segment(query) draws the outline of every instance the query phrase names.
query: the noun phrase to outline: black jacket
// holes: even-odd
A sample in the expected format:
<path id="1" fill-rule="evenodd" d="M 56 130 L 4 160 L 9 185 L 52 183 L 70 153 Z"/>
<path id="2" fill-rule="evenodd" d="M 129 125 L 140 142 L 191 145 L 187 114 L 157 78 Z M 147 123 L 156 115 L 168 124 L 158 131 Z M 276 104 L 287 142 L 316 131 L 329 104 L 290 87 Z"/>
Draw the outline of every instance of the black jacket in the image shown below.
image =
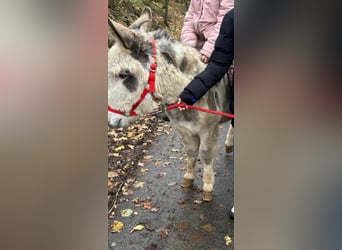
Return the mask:
<path id="1" fill-rule="evenodd" d="M 201 98 L 208 90 L 221 80 L 228 70 L 232 63 L 234 58 L 234 8 L 226 13 L 223 19 L 218 37 L 215 44 L 215 48 L 210 58 L 210 60 L 206 68 L 193 79 L 185 88 L 179 97 L 186 103 L 191 105 Z"/>

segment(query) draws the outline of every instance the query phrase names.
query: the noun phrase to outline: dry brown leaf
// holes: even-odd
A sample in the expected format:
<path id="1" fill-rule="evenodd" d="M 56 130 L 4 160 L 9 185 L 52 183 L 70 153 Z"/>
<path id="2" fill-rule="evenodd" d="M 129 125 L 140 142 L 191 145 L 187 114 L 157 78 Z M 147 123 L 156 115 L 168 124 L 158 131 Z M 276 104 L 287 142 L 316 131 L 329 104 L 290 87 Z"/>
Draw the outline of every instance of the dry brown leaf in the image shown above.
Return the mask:
<path id="1" fill-rule="evenodd" d="M 208 232 L 212 232 L 216 230 L 216 227 L 210 224 L 205 224 L 207 225 L 202 226 L 202 229 Z"/>
<path id="2" fill-rule="evenodd" d="M 182 171 L 186 170 L 186 166 L 181 166 L 180 169 Z"/>
<path id="3" fill-rule="evenodd" d="M 160 208 L 154 207 L 150 209 L 151 212 L 156 213 L 160 210 Z"/>
<path id="4" fill-rule="evenodd" d="M 132 132 L 128 132 L 127 135 L 128 139 L 129 138 L 134 136 L 134 133 Z"/>
<path id="5" fill-rule="evenodd" d="M 169 234 L 169 232 L 165 229 L 163 230 L 161 230 L 161 239 L 163 240 L 167 238 Z"/>
<path id="6" fill-rule="evenodd" d="M 146 223 L 145 226 L 146 229 L 150 231 L 154 231 L 155 229 L 155 227 L 151 224 L 153 223 Z"/>
<path id="7" fill-rule="evenodd" d="M 146 155 L 145 157 L 144 155 L 144 160 L 150 160 L 154 157 L 151 155 Z"/>
<path id="8" fill-rule="evenodd" d="M 152 204 L 149 202 L 145 202 L 142 204 L 144 209 L 146 209 L 150 210 L 152 208 Z"/>
<path id="9" fill-rule="evenodd" d="M 112 157 L 118 157 L 121 155 L 118 153 L 109 153 L 108 155 Z"/>
<path id="10" fill-rule="evenodd" d="M 148 168 L 142 168 L 141 167 L 140 172 L 144 174 L 145 173 L 148 171 Z"/>
<path id="11" fill-rule="evenodd" d="M 160 173 L 157 175 L 157 178 L 161 178 L 165 176 L 167 174 L 164 172 Z"/>
<path id="12" fill-rule="evenodd" d="M 108 174 L 108 178 L 112 178 L 117 177 L 120 175 L 115 171 L 109 171 Z"/>
<path id="13" fill-rule="evenodd" d="M 122 194 L 128 196 L 126 195 L 130 195 L 134 194 L 134 191 L 130 189 L 128 189 L 128 190 L 122 193 Z"/>
<path id="14" fill-rule="evenodd" d="M 177 200 L 177 203 L 180 204 L 185 204 L 186 202 L 186 200 L 182 199 Z"/>
<path id="15" fill-rule="evenodd" d="M 109 188 L 113 187 L 113 183 L 110 181 L 108 181 L 107 186 Z"/>
<path id="16" fill-rule="evenodd" d="M 186 229 L 187 231 L 189 227 L 189 223 L 181 223 L 177 225 L 177 229 L 180 230 L 185 231 Z"/>
<path id="17" fill-rule="evenodd" d="M 144 133 L 141 133 L 139 134 L 134 137 L 132 137 L 132 139 L 136 140 L 140 139 L 144 137 Z"/>
<path id="18" fill-rule="evenodd" d="M 135 182 L 135 178 L 128 178 L 126 181 L 127 184 L 131 184 L 131 183 Z"/>
<path id="19" fill-rule="evenodd" d="M 144 187 L 144 182 L 141 182 L 137 181 L 132 185 L 136 188 L 140 188 Z"/>

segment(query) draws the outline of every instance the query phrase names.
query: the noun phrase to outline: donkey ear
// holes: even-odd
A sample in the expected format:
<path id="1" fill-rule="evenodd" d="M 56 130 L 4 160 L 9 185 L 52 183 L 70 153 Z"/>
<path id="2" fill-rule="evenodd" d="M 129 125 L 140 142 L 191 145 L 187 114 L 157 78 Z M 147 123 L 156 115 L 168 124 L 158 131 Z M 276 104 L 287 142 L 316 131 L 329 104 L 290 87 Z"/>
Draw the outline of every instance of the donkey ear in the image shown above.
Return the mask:
<path id="1" fill-rule="evenodd" d="M 133 45 L 134 42 L 136 38 L 135 37 L 136 35 L 128 28 L 116 22 L 115 22 L 108 18 L 108 23 L 112 31 L 112 38 L 114 41 L 119 43 L 123 45 L 125 48 L 130 49 Z"/>
<path id="2" fill-rule="evenodd" d="M 147 32 L 148 32 L 151 30 L 152 18 L 152 11 L 149 7 L 145 7 L 145 8 L 140 17 L 128 27 L 131 29 L 135 29 L 140 30 Z"/>

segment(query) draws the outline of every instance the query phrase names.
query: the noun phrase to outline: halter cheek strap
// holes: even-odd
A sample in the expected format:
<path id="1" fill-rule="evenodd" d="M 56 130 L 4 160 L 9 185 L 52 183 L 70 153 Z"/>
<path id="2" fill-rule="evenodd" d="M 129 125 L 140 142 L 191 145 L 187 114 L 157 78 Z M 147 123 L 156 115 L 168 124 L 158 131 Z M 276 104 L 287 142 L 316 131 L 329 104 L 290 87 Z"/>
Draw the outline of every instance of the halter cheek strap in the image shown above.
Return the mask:
<path id="1" fill-rule="evenodd" d="M 108 106 L 108 111 L 126 116 L 135 116 L 138 114 L 134 111 L 146 97 L 151 97 L 155 91 L 156 70 L 157 69 L 156 58 L 156 43 L 155 41 L 152 37 L 151 40 L 152 46 L 152 50 L 153 54 L 152 55 L 153 61 L 150 66 L 150 69 L 148 83 L 146 87 L 144 89 L 141 95 L 139 100 L 135 103 L 133 105 L 131 109 L 128 113 L 126 113 L 120 110 L 114 109 L 109 105 Z"/>

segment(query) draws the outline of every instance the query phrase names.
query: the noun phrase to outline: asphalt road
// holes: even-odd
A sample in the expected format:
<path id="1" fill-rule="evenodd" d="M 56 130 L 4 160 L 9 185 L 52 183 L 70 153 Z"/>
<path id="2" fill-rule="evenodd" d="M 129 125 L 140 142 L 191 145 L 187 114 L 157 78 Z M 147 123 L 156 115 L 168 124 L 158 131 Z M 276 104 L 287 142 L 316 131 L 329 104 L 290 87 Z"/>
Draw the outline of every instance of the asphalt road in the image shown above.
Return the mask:
<path id="1" fill-rule="evenodd" d="M 122 230 L 114 233 L 109 230 L 109 236 L 108 249 L 120 249 L 124 250 L 137 249 L 196 250 L 200 249 L 209 250 L 226 249 L 230 250 L 234 249 L 234 221 L 229 218 L 228 213 L 233 203 L 234 177 L 232 153 L 226 155 L 224 143 L 228 124 L 224 124 L 220 129 L 220 133 L 215 162 L 216 181 L 215 183 L 214 198 L 212 202 L 202 202 L 200 190 L 202 185 L 201 176 L 201 164 L 199 160 L 200 170 L 193 189 L 185 189 L 180 186 L 186 163 L 183 146 L 178 135 L 171 127 L 168 134 L 162 135 L 154 141 L 150 147 L 144 152 L 145 160 L 141 162 L 135 182 L 125 196 L 125 201 L 118 204 L 116 216 L 108 222 L 113 225 L 114 220 L 123 223 Z M 227 247 L 225 239 L 227 235 L 233 241 Z M 132 230 L 136 225 L 144 227 L 136 228 L 142 230 Z"/>

